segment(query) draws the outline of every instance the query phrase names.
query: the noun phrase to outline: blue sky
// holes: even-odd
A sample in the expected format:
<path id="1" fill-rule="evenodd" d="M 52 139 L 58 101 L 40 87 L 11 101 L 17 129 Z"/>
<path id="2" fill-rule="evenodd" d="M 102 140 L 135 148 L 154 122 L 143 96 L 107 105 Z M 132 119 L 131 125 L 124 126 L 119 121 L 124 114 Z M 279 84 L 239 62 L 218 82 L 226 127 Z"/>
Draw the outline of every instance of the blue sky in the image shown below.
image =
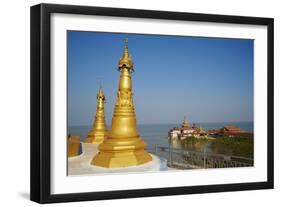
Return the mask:
<path id="1" fill-rule="evenodd" d="M 129 34 L 129 50 L 135 64 L 135 71 L 132 75 L 134 99 L 138 124 L 163 123 L 180 123 L 184 116 L 192 122 L 222 122 L 253 121 L 253 40 L 172 36 Z M 68 125 L 91 125 L 96 109 L 96 96 L 100 80 L 107 100 L 105 109 L 107 125 L 110 125 L 118 87 L 119 73 L 117 69 L 117 63 L 123 52 L 125 34 L 90 32 L 68 31 L 68 61 Z"/>

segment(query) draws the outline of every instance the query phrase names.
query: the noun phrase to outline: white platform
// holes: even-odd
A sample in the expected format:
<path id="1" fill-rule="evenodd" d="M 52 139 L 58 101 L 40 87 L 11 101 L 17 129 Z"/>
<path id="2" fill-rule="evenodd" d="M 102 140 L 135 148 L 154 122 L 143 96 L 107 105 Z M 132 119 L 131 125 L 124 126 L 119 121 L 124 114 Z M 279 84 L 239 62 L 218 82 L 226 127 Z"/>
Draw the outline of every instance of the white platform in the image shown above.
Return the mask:
<path id="1" fill-rule="evenodd" d="M 104 174 L 105 173 L 111 173 L 132 172 L 154 172 L 168 170 L 166 166 L 166 162 L 165 160 L 161 160 L 156 156 L 152 154 L 150 154 L 152 157 L 152 161 L 149 162 L 142 165 L 130 167 L 120 168 L 106 168 L 95 166 L 90 164 L 93 157 L 98 153 L 98 148 L 97 150 L 98 145 L 85 143 L 82 143 L 82 154 L 78 156 L 74 157 L 68 158 L 68 174 L 69 176 L 82 175 L 87 175 L 100 173 Z"/>

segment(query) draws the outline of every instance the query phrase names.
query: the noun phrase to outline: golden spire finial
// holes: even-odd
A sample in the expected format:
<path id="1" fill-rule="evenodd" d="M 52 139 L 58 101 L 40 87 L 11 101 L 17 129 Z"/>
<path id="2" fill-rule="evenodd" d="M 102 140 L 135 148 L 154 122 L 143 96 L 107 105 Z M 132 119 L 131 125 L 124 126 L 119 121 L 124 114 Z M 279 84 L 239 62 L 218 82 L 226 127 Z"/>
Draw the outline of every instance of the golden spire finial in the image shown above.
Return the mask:
<path id="1" fill-rule="evenodd" d="M 134 71 L 133 66 L 133 62 L 131 57 L 129 53 L 128 44 L 128 36 L 126 35 L 124 43 L 125 43 L 124 51 L 122 56 L 119 60 L 118 66 L 118 70 L 121 71 L 123 69 L 127 68 L 129 72 L 133 72 Z"/>
<path id="2" fill-rule="evenodd" d="M 102 85 L 100 80 L 99 83 L 99 90 L 102 90 Z"/>
<path id="3" fill-rule="evenodd" d="M 125 48 L 128 49 L 128 35 L 126 35 L 125 40 Z"/>
<path id="4" fill-rule="evenodd" d="M 99 90 L 97 96 L 97 100 L 101 99 L 101 101 L 105 101 L 105 97 L 103 92 L 102 87 L 101 81 L 99 81 Z"/>

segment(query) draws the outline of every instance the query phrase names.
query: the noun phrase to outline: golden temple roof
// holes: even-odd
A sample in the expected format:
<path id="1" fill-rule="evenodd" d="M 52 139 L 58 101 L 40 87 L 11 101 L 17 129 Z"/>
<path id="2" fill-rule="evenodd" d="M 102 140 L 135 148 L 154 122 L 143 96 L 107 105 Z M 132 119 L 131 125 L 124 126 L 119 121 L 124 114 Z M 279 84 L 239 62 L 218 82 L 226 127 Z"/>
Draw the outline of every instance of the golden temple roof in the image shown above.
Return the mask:
<path id="1" fill-rule="evenodd" d="M 186 117 L 184 117 L 184 120 L 182 124 L 182 128 L 189 128 L 189 124 L 187 120 L 186 121 Z"/>

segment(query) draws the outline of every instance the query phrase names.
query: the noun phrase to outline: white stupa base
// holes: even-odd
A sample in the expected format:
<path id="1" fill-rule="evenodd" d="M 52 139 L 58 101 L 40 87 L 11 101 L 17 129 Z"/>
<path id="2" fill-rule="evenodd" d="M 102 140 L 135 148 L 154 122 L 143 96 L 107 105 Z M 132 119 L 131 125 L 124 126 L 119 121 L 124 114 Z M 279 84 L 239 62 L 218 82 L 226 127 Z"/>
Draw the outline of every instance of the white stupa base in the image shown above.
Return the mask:
<path id="1" fill-rule="evenodd" d="M 120 168 L 106 168 L 93 165 L 90 164 L 94 156 L 98 153 L 98 148 L 97 150 L 98 145 L 94 144 L 82 143 L 82 154 L 78 156 L 74 157 L 68 158 L 68 175 L 73 176 L 77 175 L 81 176 L 82 175 L 101 174 L 108 173 L 139 172 L 152 172 L 163 171 L 168 170 L 166 163 L 166 160 L 161 160 L 156 156 L 152 154 L 150 154 L 152 157 L 152 161 L 149 162 L 142 165 L 128 167 Z"/>

